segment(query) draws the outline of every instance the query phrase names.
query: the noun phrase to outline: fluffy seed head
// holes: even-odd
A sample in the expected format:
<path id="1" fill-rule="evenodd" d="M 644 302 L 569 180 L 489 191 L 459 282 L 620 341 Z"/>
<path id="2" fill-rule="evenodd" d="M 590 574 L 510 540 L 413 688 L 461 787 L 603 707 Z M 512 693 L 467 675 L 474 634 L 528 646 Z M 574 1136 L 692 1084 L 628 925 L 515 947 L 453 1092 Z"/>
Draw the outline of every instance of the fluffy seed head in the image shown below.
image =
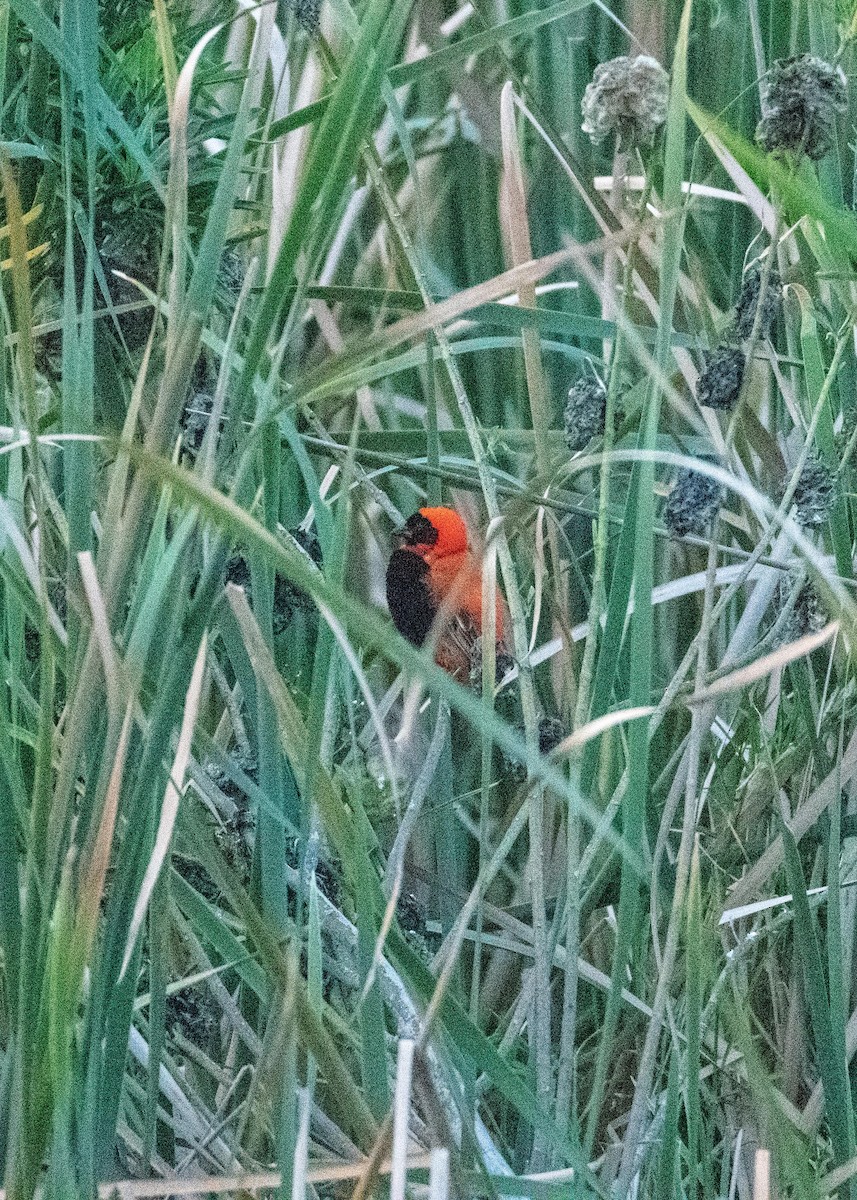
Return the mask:
<path id="1" fill-rule="evenodd" d="M 581 107 L 583 116 L 582 130 L 589 135 L 594 144 L 609 136 L 618 137 L 622 150 L 651 145 L 657 132 L 666 120 L 669 95 L 669 82 L 667 72 L 653 57 L 644 55 L 634 58 L 620 56 L 597 66 L 584 94 Z"/>
<path id="2" fill-rule="evenodd" d="M 724 344 L 705 356 L 705 365 L 697 384 L 697 400 L 700 405 L 722 410 L 730 410 L 734 407 L 739 395 L 746 365 L 746 360 L 742 350 Z"/>
<path id="3" fill-rule="evenodd" d="M 708 531 L 711 521 L 724 500 L 724 490 L 718 482 L 694 470 L 687 469 L 681 471 L 674 487 L 668 498 L 664 513 L 665 525 L 672 536 L 680 538 L 690 534 L 703 535 Z"/>
<path id="4" fill-rule="evenodd" d="M 605 427 L 607 395 L 606 389 L 599 379 L 585 375 L 570 388 L 564 411 L 564 430 L 566 443 L 570 451 L 575 451 L 585 447 L 593 437 L 603 434 Z"/>
<path id="5" fill-rule="evenodd" d="M 773 64 L 766 83 L 762 107 L 763 115 L 757 127 L 756 138 L 766 151 L 802 152 L 816 162 L 829 151 L 834 138 L 836 114 L 844 111 L 847 106 L 846 79 L 842 69 L 808 53 L 779 60 Z"/>

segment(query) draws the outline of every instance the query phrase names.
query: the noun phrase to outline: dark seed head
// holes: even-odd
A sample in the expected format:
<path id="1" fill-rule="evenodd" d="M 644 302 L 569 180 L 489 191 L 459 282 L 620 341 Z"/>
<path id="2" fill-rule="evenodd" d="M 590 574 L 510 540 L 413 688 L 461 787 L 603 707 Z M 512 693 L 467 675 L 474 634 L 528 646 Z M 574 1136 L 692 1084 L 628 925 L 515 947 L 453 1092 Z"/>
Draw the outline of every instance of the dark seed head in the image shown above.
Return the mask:
<path id="1" fill-rule="evenodd" d="M 307 33 L 314 37 L 319 31 L 320 24 L 321 0 L 287 0 L 289 6 L 293 11 L 298 22 Z"/>
<path id="2" fill-rule="evenodd" d="M 311 611 L 314 607 L 308 594 L 277 572 L 274 581 L 273 614 L 273 633 L 281 634 L 296 611 Z M 226 568 L 226 581 L 244 588 L 248 601 L 252 604 L 251 567 L 240 552 L 228 560 Z M 296 543 L 318 567 L 322 560 L 320 542 L 313 531 L 297 528 L 289 530 Z"/>
<path id="3" fill-rule="evenodd" d="M 278 573 L 275 580 L 273 611 L 273 630 L 275 634 L 282 633 L 296 612 L 312 612 L 314 607 L 310 597 L 307 593 Z M 293 539 L 317 566 L 321 566 L 322 562 L 321 546 L 318 538 L 314 531 L 295 528 L 289 531 Z"/>
<path id="4" fill-rule="evenodd" d="M 764 93 L 762 118 L 757 127 L 756 138 L 766 151 L 801 152 L 814 161 L 821 159 L 831 147 L 835 133 L 836 115 L 847 108 L 846 78 L 841 69 L 809 54 L 804 54 L 780 60 L 774 63 L 769 73 Z"/>
<path id="5" fill-rule="evenodd" d="M 252 856 L 251 844 L 255 828 L 254 816 L 245 810 L 237 809 L 235 813 L 224 820 L 223 824 L 215 829 L 215 840 L 226 862 L 237 874 L 244 885 L 249 881 Z"/>
<path id="6" fill-rule="evenodd" d="M 190 397 L 184 407 L 181 419 L 183 449 L 194 459 L 201 449 L 205 434 L 210 423 L 213 405 L 213 398 L 210 393 L 202 391 L 196 391 Z M 219 424 L 223 426 L 223 417 Z"/>
<path id="7" fill-rule="evenodd" d="M 177 992 L 166 996 L 166 1028 L 171 1031 L 179 1030 L 189 1041 L 205 1047 L 217 1030 L 219 1010 L 207 992 L 197 988 L 189 987 Z"/>
<path id="8" fill-rule="evenodd" d="M 566 443 L 570 451 L 582 449 L 592 438 L 603 434 L 605 427 L 607 395 L 606 389 L 599 379 L 586 376 L 580 379 L 570 388 L 564 411 L 564 430 Z"/>
<path id="9" fill-rule="evenodd" d="M 498 686 L 515 666 L 515 660 L 513 656 L 504 650 L 498 648 L 496 656 L 496 678 Z"/>
<path id="10" fill-rule="evenodd" d="M 403 929 L 409 932 L 415 932 L 425 936 L 427 930 L 426 911 L 424 906 L 412 892 L 401 891 L 397 904 L 397 917 Z"/>
<path id="11" fill-rule="evenodd" d="M 820 631 L 827 621 L 827 613 L 814 585 L 801 574 L 792 572 L 782 579 L 777 590 L 774 607 L 778 618 L 791 606 L 779 635 L 778 644 L 783 645 L 791 643 L 806 635 Z"/>
<path id="12" fill-rule="evenodd" d="M 724 490 L 721 485 L 709 477 L 691 469 L 681 470 L 674 487 L 668 498 L 664 513 L 665 525 L 672 536 L 681 538 L 689 534 L 704 535 L 709 529 L 712 520 L 724 500 Z"/>
<path id="13" fill-rule="evenodd" d="M 724 345 L 717 348 L 706 356 L 704 368 L 698 379 L 697 388 L 697 400 L 700 405 L 721 410 L 732 410 L 739 396 L 746 366 L 746 360 L 742 351 L 734 347 Z"/>
<path id="14" fill-rule="evenodd" d="M 504 749 L 500 756 L 500 772 L 510 783 L 521 784 L 526 781 L 528 772 L 524 763 L 510 755 Z M 524 734 L 523 726 L 520 722 L 515 725 L 518 732 Z"/>
<path id="15" fill-rule="evenodd" d="M 240 800 L 245 798 L 245 793 L 243 789 L 235 780 L 232 775 L 212 761 L 206 768 L 206 772 L 221 792 L 231 800 Z M 236 769 L 254 783 L 258 783 L 258 760 L 253 752 L 236 749 L 230 753 L 229 757 Z"/>
<path id="16" fill-rule="evenodd" d="M 736 306 L 735 325 L 737 336 L 742 339 L 748 339 L 752 332 L 759 301 L 762 273 L 761 267 L 756 263 L 745 275 L 741 292 Z M 759 337 L 767 338 L 782 308 L 782 283 L 777 270 L 770 269 L 762 305 L 759 327 Z"/>
<path id="17" fill-rule="evenodd" d="M 39 631 L 33 626 L 27 622 L 24 627 L 24 643 L 26 659 L 30 662 L 35 662 L 39 660 L 41 648 L 41 637 Z"/>
<path id="18" fill-rule="evenodd" d="M 402 892 L 399 897 L 397 908 L 397 915 L 401 928 L 412 947 L 424 962 L 429 964 L 433 957 L 437 939 L 429 930 L 427 918 L 428 914 L 424 903 L 412 893 Z"/>
<path id="19" fill-rule="evenodd" d="M 567 731 L 561 721 L 554 717 L 542 717 L 539 723 L 538 734 L 539 752 L 544 755 L 551 753 L 567 735 Z"/>
<path id="20" fill-rule="evenodd" d="M 303 551 L 307 553 L 314 563 L 318 566 L 322 566 L 322 553 L 320 541 L 314 530 L 297 527 L 290 530 L 291 535 Z"/>
<path id="21" fill-rule="evenodd" d="M 229 296 L 237 297 L 245 278 L 246 272 L 246 265 L 239 254 L 234 249 L 226 249 L 223 254 L 219 266 L 217 277 L 217 283 Z"/>
<path id="22" fill-rule="evenodd" d="M 552 717 L 542 717 L 539 722 L 538 731 L 538 743 L 539 753 L 543 755 L 549 755 L 563 740 L 568 734 L 568 730 L 558 718 Z M 524 763 L 503 751 L 501 755 L 501 769 L 503 774 L 511 783 L 525 783 L 527 776 L 527 770 Z M 524 734 L 524 724 L 519 720 L 515 722 L 515 729 L 522 735 Z"/>
<path id="23" fill-rule="evenodd" d="M 252 602 L 251 576 L 249 564 L 242 555 L 236 554 L 227 561 L 226 570 L 226 582 L 232 583 L 244 589 L 247 596 L 248 602 Z"/>
<path id="24" fill-rule="evenodd" d="M 826 466 L 815 458 L 809 458 L 806 463 L 799 479 L 793 499 L 798 522 L 805 527 L 816 527 L 824 524 L 830 513 L 835 497 L 834 483 L 830 473 Z"/>

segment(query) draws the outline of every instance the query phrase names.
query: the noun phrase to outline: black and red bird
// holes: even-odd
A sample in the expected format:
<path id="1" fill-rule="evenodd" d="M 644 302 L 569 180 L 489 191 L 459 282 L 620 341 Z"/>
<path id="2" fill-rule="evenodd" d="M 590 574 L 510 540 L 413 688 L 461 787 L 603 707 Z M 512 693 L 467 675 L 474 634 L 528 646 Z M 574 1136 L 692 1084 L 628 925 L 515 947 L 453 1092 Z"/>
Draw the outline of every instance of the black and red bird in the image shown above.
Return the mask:
<path id="1" fill-rule="evenodd" d="M 413 514 L 397 532 L 402 544 L 391 555 L 386 577 L 386 596 L 393 622 L 400 633 L 415 645 L 422 646 L 443 609 L 442 628 L 436 631 L 435 661 L 457 679 L 464 681 L 470 677 L 474 644 L 482 632 L 482 573 L 480 561 L 470 548 L 467 527 L 459 514 L 449 507 L 426 507 Z M 496 639 L 501 644 L 503 629 L 503 604 L 498 594 L 496 613 Z"/>

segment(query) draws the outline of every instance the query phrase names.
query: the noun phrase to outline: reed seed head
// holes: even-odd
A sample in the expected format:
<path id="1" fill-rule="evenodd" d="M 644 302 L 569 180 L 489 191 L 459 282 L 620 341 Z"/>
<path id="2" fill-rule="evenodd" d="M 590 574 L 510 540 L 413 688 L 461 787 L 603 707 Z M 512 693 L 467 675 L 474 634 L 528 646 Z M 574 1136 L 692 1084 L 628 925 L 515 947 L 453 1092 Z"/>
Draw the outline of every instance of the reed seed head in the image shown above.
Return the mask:
<path id="1" fill-rule="evenodd" d="M 651 145 L 657 132 L 666 121 L 669 97 L 669 82 L 667 73 L 657 60 L 647 55 L 634 57 L 622 56 L 598 65 L 585 91 L 581 106 L 583 117 L 582 129 L 595 144 L 610 136 L 618 138 L 622 150 Z"/>
<path id="2" fill-rule="evenodd" d="M 564 411 L 564 428 L 566 444 L 571 451 L 581 450 L 591 439 L 604 433 L 606 416 L 607 392 L 603 383 L 594 377 L 584 376 L 570 388 Z"/>
<path id="3" fill-rule="evenodd" d="M 763 114 L 756 131 L 756 138 L 765 150 L 804 154 L 813 161 L 821 159 L 831 148 L 835 134 L 836 115 L 844 111 L 847 105 L 846 79 L 842 69 L 810 54 L 802 54 L 779 60 L 771 67 L 765 87 L 762 108 Z"/>
<path id="4" fill-rule="evenodd" d="M 735 347 L 723 345 L 706 355 L 705 365 L 697 384 L 697 400 L 700 405 L 721 410 L 731 410 L 737 401 L 740 392 L 746 366 L 746 359 L 743 352 Z"/>
<path id="5" fill-rule="evenodd" d="M 668 498 L 664 513 L 665 525 L 672 536 L 679 538 L 692 534 L 703 536 L 708 532 L 711 522 L 724 500 L 724 489 L 717 481 L 692 469 L 685 469 L 680 472 L 675 485 Z"/>
<path id="6" fill-rule="evenodd" d="M 738 337 L 745 340 L 750 337 L 756 317 L 761 290 L 762 268 L 756 263 L 745 275 L 741 292 L 736 307 L 735 327 Z M 762 304 L 761 316 L 759 324 L 759 337 L 767 338 L 782 308 L 782 283 L 778 272 L 772 268 L 769 272 Z"/>
<path id="7" fill-rule="evenodd" d="M 793 499 L 793 503 L 796 509 L 796 520 L 803 526 L 808 528 L 817 527 L 825 523 L 830 513 L 835 497 L 834 483 L 828 468 L 816 458 L 809 458 L 806 463 L 799 479 Z"/>

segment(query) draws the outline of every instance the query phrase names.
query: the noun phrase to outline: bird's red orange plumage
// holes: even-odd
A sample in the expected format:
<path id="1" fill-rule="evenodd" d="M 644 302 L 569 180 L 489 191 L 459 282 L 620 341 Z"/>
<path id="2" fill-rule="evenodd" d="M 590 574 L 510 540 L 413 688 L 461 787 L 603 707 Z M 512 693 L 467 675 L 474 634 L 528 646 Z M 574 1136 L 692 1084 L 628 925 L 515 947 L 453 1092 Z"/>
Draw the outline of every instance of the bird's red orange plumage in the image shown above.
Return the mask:
<path id="1" fill-rule="evenodd" d="M 387 581 L 388 602 L 393 620 L 399 630 L 420 644 L 423 639 L 414 636 L 412 614 L 404 609 L 423 597 L 413 587 L 428 589 L 429 610 L 437 614 L 447 605 L 446 626 L 441 632 L 436 645 L 436 661 L 457 678 L 466 678 L 471 665 L 460 635 L 460 627 L 471 628 L 473 638 L 482 633 L 482 564 L 470 549 L 467 528 L 462 518 L 454 509 L 439 506 L 421 508 L 418 514 L 428 525 L 410 519 L 410 526 L 417 530 L 391 560 Z M 408 589 L 396 588 L 396 581 L 409 574 L 407 567 L 408 559 L 402 555 L 414 555 L 424 563 L 407 581 Z M 503 632 L 503 604 L 498 594 L 496 613 L 496 637 L 500 642 Z M 454 627 L 459 630 L 459 637 L 450 636 Z"/>

